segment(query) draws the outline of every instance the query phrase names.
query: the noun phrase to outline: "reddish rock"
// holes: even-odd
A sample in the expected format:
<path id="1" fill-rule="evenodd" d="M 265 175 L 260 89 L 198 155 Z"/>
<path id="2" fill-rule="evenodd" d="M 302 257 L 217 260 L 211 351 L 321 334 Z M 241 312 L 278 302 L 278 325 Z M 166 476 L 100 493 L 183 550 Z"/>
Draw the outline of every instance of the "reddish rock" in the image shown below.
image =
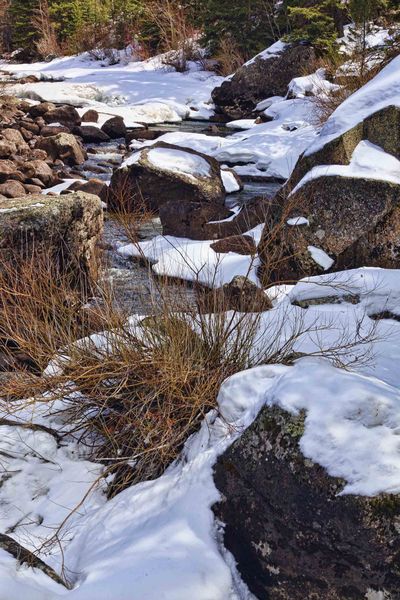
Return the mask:
<path id="1" fill-rule="evenodd" d="M 0 195 L 4 196 L 7 198 L 17 198 L 26 195 L 25 187 L 21 182 L 13 180 L 8 180 L 7 182 L 0 184 Z"/>

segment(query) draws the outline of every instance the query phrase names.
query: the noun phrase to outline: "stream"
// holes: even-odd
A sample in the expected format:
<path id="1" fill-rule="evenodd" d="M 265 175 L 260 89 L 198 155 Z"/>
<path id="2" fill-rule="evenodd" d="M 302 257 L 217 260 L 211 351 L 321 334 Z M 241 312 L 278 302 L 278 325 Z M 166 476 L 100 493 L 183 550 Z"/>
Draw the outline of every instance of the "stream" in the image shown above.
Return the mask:
<path id="1" fill-rule="evenodd" d="M 138 259 L 125 258 L 118 253 L 118 248 L 131 242 L 123 225 L 112 214 L 106 213 L 103 240 L 106 266 L 103 277 L 111 285 L 116 305 L 129 314 L 146 314 L 153 313 L 156 307 L 161 305 L 159 287 L 157 277 L 152 273 L 151 266 Z M 100 144 L 87 144 L 88 159 L 79 170 L 82 177 L 86 179 L 95 178 L 107 181 L 111 178 L 113 170 L 120 165 L 126 155 L 123 144 L 124 140 L 116 140 Z M 280 187 L 279 183 L 268 181 L 245 181 L 243 191 L 227 195 L 226 204 L 228 208 L 244 205 L 255 197 L 262 196 L 272 198 Z M 166 132 L 177 131 L 204 133 L 208 135 L 231 135 L 236 132 L 218 124 L 218 134 L 212 123 L 191 121 L 184 121 L 177 124 L 159 124 L 148 129 Z M 168 286 L 172 295 L 184 294 L 186 301 L 193 302 L 195 292 L 189 283 L 170 282 Z M 161 222 L 157 218 L 143 227 L 140 233 L 141 240 L 149 240 L 162 233 Z"/>

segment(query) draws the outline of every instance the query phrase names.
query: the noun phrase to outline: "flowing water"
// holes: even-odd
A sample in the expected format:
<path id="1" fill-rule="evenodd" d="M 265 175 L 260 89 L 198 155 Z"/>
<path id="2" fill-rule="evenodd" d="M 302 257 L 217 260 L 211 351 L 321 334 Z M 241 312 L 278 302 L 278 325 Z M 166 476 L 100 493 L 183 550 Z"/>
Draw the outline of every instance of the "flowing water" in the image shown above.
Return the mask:
<path id="1" fill-rule="evenodd" d="M 151 266 L 141 261 L 122 257 L 118 252 L 118 247 L 131 243 L 124 226 L 116 218 L 106 213 L 103 242 L 107 267 L 104 272 L 104 277 L 111 284 L 117 304 L 130 314 L 148 314 L 154 311 L 156 307 L 160 305 L 160 293 L 157 279 L 152 275 Z M 114 168 L 120 165 L 126 152 L 123 145 L 124 140 L 119 140 L 96 145 L 88 145 L 88 159 L 79 171 L 85 179 L 96 178 L 106 181 L 110 179 Z M 245 182 L 243 191 L 227 195 L 226 204 L 229 208 L 239 205 L 243 205 L 256 197 L 261 196 L 272 198 L 281 185 L 269 181 Z M 168 124 L 158 125 L 151 128 L 165 132 L 178 131 L 201 133 L 215 135 L 216 131 L 212 124 L 204 122 L 185 121 L 174 125 Z M 160 219 L 155 220 L 140 231 L 141 238 L 149 240 L 162 233 Z M 170 282 L 171 293 L 184 294 L 189 302 L 193 301 L 194 292 L 190 285 L 183 286 L 177 283 Z M 218 124 L 218 135 L 231 135 L 234 131 Z"/>

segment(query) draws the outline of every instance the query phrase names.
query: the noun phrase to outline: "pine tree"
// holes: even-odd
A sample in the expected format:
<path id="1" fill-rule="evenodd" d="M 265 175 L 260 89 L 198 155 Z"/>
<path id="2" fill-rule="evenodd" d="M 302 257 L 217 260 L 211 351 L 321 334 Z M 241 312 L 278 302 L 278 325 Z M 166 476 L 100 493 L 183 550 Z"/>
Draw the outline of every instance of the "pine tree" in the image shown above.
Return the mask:
<path id="1" fill-rule="evenodd" d="M 213 53 L 217 50 L 221 40 L 227 37 L 233 39 L 245 57 L 251 56 L 268 46 L 280 36 L 275 24 L 275 3 L 271 0 L 241 0 L 237 1 L 227 0 L 203 0 L 197 3 L 198 14 L 197 19 L 197 24 L 204 29 L 204 39 Z"/>
<path id="2" fill-rule="evenodd" d="M 284 13 L 287 21 L 286 28 L 288 32 L 285 38 L 289 41 L 305 41 L 311 43 L 321 52 L 333 52 L 336 38 L 343 34 L 343 23 L 345 11 L 341 0 L 286 0 L 284 4 Z"/>
<path id="3" fill-rule="evenodd" d="M 14 48 L 23 47 L 27 48 L 34 43 L 37 34 L 32 22 L 35 12 L 38 8 L 38 4 L 37 0 L 11 0 L 9 8 L 12 44 Z"/>

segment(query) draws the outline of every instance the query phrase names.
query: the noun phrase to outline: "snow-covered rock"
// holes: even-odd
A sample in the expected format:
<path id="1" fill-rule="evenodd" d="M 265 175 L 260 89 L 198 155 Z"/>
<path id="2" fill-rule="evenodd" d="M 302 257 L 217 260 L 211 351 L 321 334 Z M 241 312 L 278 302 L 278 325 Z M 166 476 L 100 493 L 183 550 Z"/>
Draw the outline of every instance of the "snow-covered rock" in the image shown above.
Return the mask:
<path id="1" fill-rule="evenodd" d="M 220 167 L 216 160 L 206 155 L 189 149 L 185 149 L 163 142 L 159 142 L 154 145 L 138 151 L 126 159 L 121 168 L 114 172 L 110 186 L 110 204 L 116 206 L 124 201 L 126 211 L 144 202 L 149 209 L 157 210 L 164 204 L 173 202 L 184 203 L 194 202 L 222 206 L 225 196 L 225 189 L 222 181 Z"/>
<path id="2" fill-rule="evenodd" d="M 212 99 L 219 110 L 233 119 L 240 119 L 250 116 L 260 102 L 271 96 L 285 96 L 287 92 L 287 87 L 290 81 L 310 65 L 315 58 L 315 54 L 312 47 L 304 45 L 291 45 L 278 41 L 239 68 L 233 75 L 224 80 L 220 86 L 213 90 Z"/>

